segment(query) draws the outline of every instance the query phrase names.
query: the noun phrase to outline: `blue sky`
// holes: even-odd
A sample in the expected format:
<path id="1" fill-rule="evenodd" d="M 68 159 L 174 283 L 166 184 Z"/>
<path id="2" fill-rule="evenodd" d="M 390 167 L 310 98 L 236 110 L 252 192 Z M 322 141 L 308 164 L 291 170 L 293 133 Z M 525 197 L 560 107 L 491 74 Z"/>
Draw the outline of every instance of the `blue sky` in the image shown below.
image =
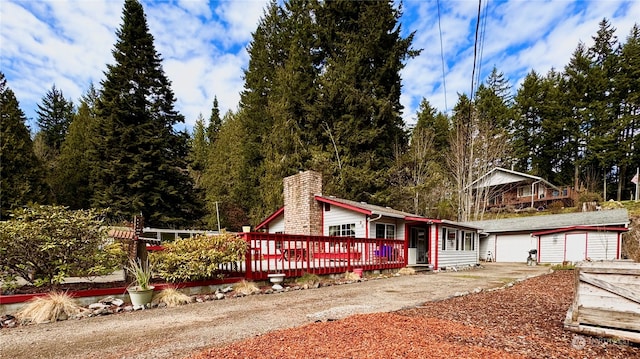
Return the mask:
<path id="1" fill-rule="evenodd" d="M 76 103 L 92 81 L 98 87 L 108 63 L 113 64 L 111 52 L 116 41 L 115 31 L 120 26 L 123 1 L 105 0 L 0 0 L 0 68 L 18 99 L 33 128 L 37 105 L 53 84 Z M 162 1 L 142 0 L 156 48 L 163 58 L 163 66 L 177 98 L 176 107 L 185 117 L 189 129 L 200 113 L 208 117 L 214 96 L 218 98 L 221 111 L 236 110 L 243 84 L 243 70 L 248 64 L 247 46 L 268 2 L 264 0 L 213 1 L 199 0 L 182 0 Z M 603 17 L 607 17 L 615 28 L 619 40 L 625 42 L 632 27 L 640 18 L 640 1 L 601 0 L 597 1 L 541 0 L 483 1 L 484 41 L 480 54 L 480 78 L 483 82 L 494 66 L 506 75 L 515 91 L 526 74 L 533 69 L 544 74 L 552 68 L 562 69 L 581 40 L 589 47 Z M 405 34 L 415 31 L 414 47 L 424 49 L 419 57 L 410 60 L 402 71 L 403 85 L 401 101 L 405 108 L 403 116 L 408 125 L 414 123 L 417 109 L 422 98 L 428 99 L 433 106 L 442 111 L 449 110 L 455 105 L 459 93 L 470 94 L 478 1 L 464 0 L 440 1 L 440 23 L 442 31 L 442 55 L 438 23 L 438 2 L 434 0 L 405 0 L 403 4 L 402 29 Z M 441 55 L 445 62 L 444 87 Z"/>

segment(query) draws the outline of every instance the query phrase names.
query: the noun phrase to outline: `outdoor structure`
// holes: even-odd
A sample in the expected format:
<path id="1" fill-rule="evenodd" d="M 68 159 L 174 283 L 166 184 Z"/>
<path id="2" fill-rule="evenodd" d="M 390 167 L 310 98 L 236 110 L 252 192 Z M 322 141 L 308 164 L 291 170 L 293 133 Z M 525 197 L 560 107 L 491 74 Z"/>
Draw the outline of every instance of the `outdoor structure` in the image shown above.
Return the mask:
<path id="1" fill-rule="evenodd" d="M 567 186 L 561 187 L 554 185 L 540 177 L 498 167 L 496 167 L 471 184 L 476 200 L 484 204 L 485 209 L 512 207 L 516 209 L 531 208 L 544 208 L 553 202 L 560 201 L 564 206 L 568 207 L 573 205 L 576 193 L 572 188 Z"/>
<path id="2" fill-rule="evenodd" d="M 567 313 L 564 324 L 565 328 L 583 334 L 608 337 L 640 343 L 640 264 L 628 261 L 616 261 L 612 262 L 585 262 L 578 265 L 575 271 L 576 278 L 574 300 Z M 585 344 L 574 341 L 573 346 L 579 346 Z"/>
<path id="3" fill-rule="evenodd" d="M 404 266 L 428 266 L 434 269 L 478 264 L 479 256 L 478 227 L 445 220 L 431 219 L 390 208 L 323 195 L 321 174 L 313 171 L 305 171 L 284 179 L 284 206 L 270 216 L 257 226 L 255 230 L 273 234 L 284 235 L 283 240 L 272 243 L 257 243 L 262 252 L 283 252 L 289 255 L 301 255 L 303 249 L 315 259 L 330 260 L 342 260 L 346 259 L 367 261 L 372 258 L 378 261 L 396 262 Z M 290 241 L 286 235 L 301 235 L 327 238 L 321 241 L 317 239 Z M 352 238 L 360 244 L 356 246 L 346 244 L 344 238 Z"/>
<path id="4" fill-rule="evenodd" d="M 479 255 L 481 260 L 504 262 L 526 262 L 529 250 L 536 250 L 537 261 L 544 263 L 576 262 L 586 260 L 605 260 L 620 259 L 620 253 L 622 242 L 622 233 L 628 231 L 629 219 L 627 209 L 616 209 L 599 211 L 523 217 L 494 220 L 467 222 L 466 225 L 482 228 L 482 232 L 480 236 Z"/>

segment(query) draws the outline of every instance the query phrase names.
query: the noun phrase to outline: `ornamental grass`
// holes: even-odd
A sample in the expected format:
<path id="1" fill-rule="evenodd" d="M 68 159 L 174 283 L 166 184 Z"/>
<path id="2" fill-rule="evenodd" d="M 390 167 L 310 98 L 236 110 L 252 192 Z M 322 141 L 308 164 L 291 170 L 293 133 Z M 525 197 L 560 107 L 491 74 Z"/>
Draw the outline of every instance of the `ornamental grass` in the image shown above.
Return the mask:
<path id="1" fill-rule="evenodd" d="M 153 302 L 157 304 L 164 303 L 168 307 L 175 307 L 190 303 L 193 299 L 191 297 L 185 294 L 174 288 L 166 288 L 158 293 L 154 298 Z"/>
<path id="2" fill-rule="evenodd" d="M 36 297 L 30 300 L 15 316 L 23 323 L 34 323 L 38 324 L 43 323 L 54 322 L 60 320 L 64 320 L 76 316 L 87 310 L 75 302 L 71 296 L 66 293 L 60 292 L 52 292 L 45 296 L 41 297 Z"/>

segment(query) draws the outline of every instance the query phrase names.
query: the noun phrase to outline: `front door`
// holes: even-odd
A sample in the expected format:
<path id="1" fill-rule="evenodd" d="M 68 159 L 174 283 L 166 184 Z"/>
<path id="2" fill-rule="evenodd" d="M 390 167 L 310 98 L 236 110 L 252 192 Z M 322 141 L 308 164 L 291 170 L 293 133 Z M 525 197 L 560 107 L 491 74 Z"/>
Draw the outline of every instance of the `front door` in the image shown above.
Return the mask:
<path id="1" fill-rule="evenodd" d="M 415 264 L 428 264 L 429 257 L 428 254 L 428 243 L 427 232 L 426 228 L 417 227 L 413 227 L 411 231 L 411 241 L 415 246 Z"/>

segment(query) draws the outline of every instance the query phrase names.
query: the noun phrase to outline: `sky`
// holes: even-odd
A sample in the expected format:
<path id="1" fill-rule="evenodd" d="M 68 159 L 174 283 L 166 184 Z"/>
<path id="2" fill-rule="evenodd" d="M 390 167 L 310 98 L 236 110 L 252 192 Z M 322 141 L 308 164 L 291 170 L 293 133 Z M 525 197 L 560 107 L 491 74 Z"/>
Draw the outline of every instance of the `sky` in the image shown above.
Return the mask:
<path id="1" fill-rule="evenodd" d="M 616 30 L 619 41 L 625 42 L 634 24 L 640 22 L 640 1 L 596 0 L 591 1 L 541 0 L 482 1 L 481 46 L 475 47 L 478 0 L 403 0 L 400 23 L 403 37 L 415 31 L 413 47 L 423 51 L 417 58 L 409 59 L 401 72 L 402 84 L 401 104 L 405 107 L 402 116 L 408 126 L 415 123 L 416 113 L 423 98 L 439 111 L 450 112 L 461 93 L 471 93 L 474 56 L 476 52 L 476 77 L 484 82 L 494 66 L 505 75 L 515 92 L 527 73 L 533 70 L 543 75 L 553 68 L 562 70 L 581 41 L 591 47 L 601 20 L 606 17 Z M 117 40 L 116 31 L 121 25 L 123 0 L 0 0 L 0 67 L 27 117 L 29 126 L 34 131 L 37 106 L 53 85 L 76 104 L 92 83 L 98 88 L 108 64 L 114 64 L 112 51 Z M 156 49 L 163 59 L 163 67 L 177 99 L 176 107 L 185 117 L 185 128 L 190 129 L 200 114 L 208 119 L 215 95 L 222 114 L 237 110 L 243 85 L 243 71 L 247 68 L 249 59 L 246 49 L 269 0 L 228 0 L 218 1 L 196 0 L 141 0 Z"/>

